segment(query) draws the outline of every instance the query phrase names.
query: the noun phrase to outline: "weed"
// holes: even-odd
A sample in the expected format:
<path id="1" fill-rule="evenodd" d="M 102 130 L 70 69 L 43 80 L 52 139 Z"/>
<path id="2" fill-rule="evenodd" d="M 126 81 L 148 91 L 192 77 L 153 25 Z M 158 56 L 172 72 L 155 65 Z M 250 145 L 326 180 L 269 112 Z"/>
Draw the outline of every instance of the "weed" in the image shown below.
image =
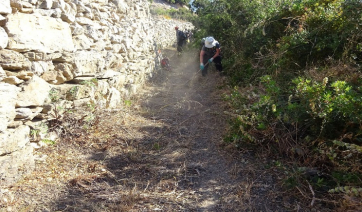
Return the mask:
<path id="1" fill-rule="evenodd" d="M 91 112 L 95 111 L 96 107 L 96 104 L 94 103 L 88 103 L 87 106 L 90 110 Z"/>
<path id="2" fill-rule="evenodd" d="M 125 100 L 124 102 L 125 106 L 130 107 L 131 107 L 132 103 L 132 101 L 130 100 Z"/>
<path id="3" fill-rule="evenodd" d="M 49 97 L 52 103 L 53 101 L 53 103 L 59 101 L 60 98 L 59 93 L 55 88 L 52 88 L 49 92 Z"/>
<path id="4" fill-rule="evenodd" d="M 343 193 L 351 195 L 358 196 L 362 197 L 362 189 L 361 187 L 357 187 L 345 186 L 344 187 L 340 186 L 338 187 L 333 188 L 335 189 L 330 189 L 329 192 L 332 193 Z"/>
<path id="5" fill-rule="evenodd" d="M 73 98 L 75 98 L 79 89 L 79 87 L 77 86 L 73 86 L 68 92 L 69 95 Z"/>
<path id="6" fill-rule="evenodd" d="M 277 161 L 274 162 L 274 165 L 279 168 L 283 166 L 281 162 L 277 160 Z"/>
<path id="7" fill-rule="evenodd" d="M 286 187 L 290 189 L 293 188 L 294 188 L 299 185 L 299 181 L 295 178 L 297 177 L 291 176 L 289 176 L 284 182 Z"/>
<path id="8" fill-rule="evenodd" d="M 90 80 L 85 80 L 80 83 L 80 84 L 85 85 L 89 87 L 95 87 L 97 85 L 98 81 L 96 78 L 94 78 Z"/>
<path id="9" fill-rule="evenodd" d="M 154 143 L 153 145 L 153 149 L 158 151 L 159 149 L 160 151 L 161 147 L 159 143 Z"/>
<path id="10" fill-rule="evenodd" d="M 30 131 L 30 135 L 31 135 L 33 140 L 38 140 L 39 135 L 40 131 L 41 130 L 35 129 L 31 129 Z"/>
<path id="11" fill-rule="evenodd" d="M 49 145 L 54 145 L 56 142 L 52 140 L 48 139 L 44 139 L 40 141 L 42 142 Z"/>

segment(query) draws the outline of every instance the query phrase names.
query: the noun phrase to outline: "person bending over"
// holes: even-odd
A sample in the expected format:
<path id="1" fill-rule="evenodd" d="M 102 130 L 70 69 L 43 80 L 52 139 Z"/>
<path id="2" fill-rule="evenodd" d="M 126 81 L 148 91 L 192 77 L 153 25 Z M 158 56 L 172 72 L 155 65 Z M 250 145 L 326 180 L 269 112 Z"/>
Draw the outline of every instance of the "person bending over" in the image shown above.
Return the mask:
<path id="1" fill-rule="evenodd" d="M 219 42 L 212 37 L 208 37 L 206 38 L 205 39 L 204 44 L 201 50 L 200 55 L 200 68 L 202 72 L 202 76 L 206 76 L 207 72 L 208 65 L 204 65 L 214 62 L 216 68 L 221 74 L 222 70 L 222 66 L 221 61 L 222 60 L 221 55 L 220 46 Z"/>

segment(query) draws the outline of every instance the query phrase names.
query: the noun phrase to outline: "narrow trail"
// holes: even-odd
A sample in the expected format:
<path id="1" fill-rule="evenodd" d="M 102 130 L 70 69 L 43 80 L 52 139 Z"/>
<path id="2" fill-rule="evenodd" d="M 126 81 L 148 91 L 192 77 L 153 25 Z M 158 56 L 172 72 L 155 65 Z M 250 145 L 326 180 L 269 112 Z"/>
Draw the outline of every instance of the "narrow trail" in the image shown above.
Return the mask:
<path id="1" fill-rule="evenodd" d="M 37 167 L 34 173 L 7 190 L 13 201 L 5 208 L 9 211 L 123 211 L 131 212 L 148 211 L 182 211 L 209 212 L 254 211 L 301 211 L 296 200 L 284 198 L 277 185 L 278 172 L 264 167 L 269 162 L 257 159 L 248 152 L 239 152 L 222 142 L 228 126 L 228 117 L 224 113 L 228 106 L 222 99 L 225 83 L 223 78 L 210 66 L 208 76 L 202 77 L 198 69 L 198 51 L 191 50 L 178 57 L 174 49 L 168 49 L 163 52 L 164 56 L 169 56 L 173 71 L 158 71 L 144 88 L 140 89 L 138 97 L 130 100 L 125 108 L 113 110 L 103 110 L 98 112 L 99 122 L 85 133 L 65 141 L 39 149 L 36 154 Z"/>
<path id="2" fill-rule="evenodd" d="M 152 95 L 143 100 L 142 106 L 150 116 L 150 118 L 161 120 L 168 125 L 170 134 L 165 135 L 166 146 L 160 153 L 162 155 L 164 164 L 175 164 L 175 168 L 180 170 L 172 170 L 176 173 L 179 172 L 177 178 L 177 188 L 174 193 L 181 197 L 184 195 L 185 202 L 188 206 L 184 208 L 189 210 L 193 209 L 197 211 L 219 211 L 228 206 L 223 205 L 223 198 L 228 197 L 234 188 L 234 180 L 231 175 L 233 165 L 220 155 L 217 145 L 222 143 L 222 137 L 227 125 L 227 119 L 223 114 L 222 101 L 220 93 L 220 88 L 223 84 L 222 79 L 212 66 L 210 67 L 208 76 L 202 78 L 201 73 L 197 68 L 198 60 L 197 52 L 188 52 L 178 56 L 171 57 L 172 72 L 166 73 L 159 79 L 155 79 L 152 87 L 149 88 Z M 167 53 L 172 54 L 172 51 Z"/>
<path id="3" fill-rule="evenodd" d="M 283 198 L 275 182 L 278 177 L 278 171 L 266 170 L 265 165 L 269 162 L 258 159 L 248 153 L 238 152 L 232 144 L 230 149 L 222 139 L 228 127 L 228 116 L 223 113 L 228 108 L 222 96 L 226 85 L 225 79 L 216 70 L 212 63 L 209 68 L 207 77 L 203 77 L 198 69 L 199 58 L 197 49 L 184 52 L 181 56 L 177 56 L 174 49 L 163 52 L 170 58 L 172 72 L 162 71 L 156 75 L 140 96 L 140 110 L 143 117 L 163 126 L 157 130 L 153 128 L 150 133 L 151 138 L 145 143 L 153 143 L 154 148 L 156 143 L 157 152 L 151 151 L 153 160 L 148 160 L 147 162 L 161 165 L 150 172 L 158 172 L 158 179 L 149 191 L 149 197 L 153 196 L 160 205 L 152 210 L 173 211 L 265 211 L 291 211 L 295 209 L 301 211 L 292 199 Z M 160 193 L 159 186 L 164 187 L 165 181 L 169 188 Z M 161 200 L 160 196 L 167 198 Z"/>

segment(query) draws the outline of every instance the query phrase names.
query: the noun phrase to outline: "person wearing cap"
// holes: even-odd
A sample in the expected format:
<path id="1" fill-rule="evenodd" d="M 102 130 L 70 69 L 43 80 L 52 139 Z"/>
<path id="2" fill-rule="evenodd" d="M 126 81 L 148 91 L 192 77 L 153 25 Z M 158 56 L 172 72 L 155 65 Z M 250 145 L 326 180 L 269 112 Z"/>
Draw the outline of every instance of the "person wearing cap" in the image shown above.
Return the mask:
<path id="1" fill-rule="evenodd" d="M 214 62 L 216 68 L 221 74 L 222 70 L 221 57 L 220 46 L 219 42 L 212 37 L 206 37 L 204 41 L 204 44 L 201 50 L 200 55 L 200 69 L 202 72 L 202 76 L 206 76 L 207 72 L 207 68 L 208 66 L 204 64 L 209 64 L 213 62 Z"/>

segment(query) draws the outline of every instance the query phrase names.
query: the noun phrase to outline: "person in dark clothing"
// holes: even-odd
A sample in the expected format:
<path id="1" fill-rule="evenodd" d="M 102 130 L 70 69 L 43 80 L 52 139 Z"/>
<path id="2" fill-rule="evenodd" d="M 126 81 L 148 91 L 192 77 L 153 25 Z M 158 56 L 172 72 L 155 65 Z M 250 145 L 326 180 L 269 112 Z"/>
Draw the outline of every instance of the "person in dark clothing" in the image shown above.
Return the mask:
<path id="1" fill-rule="evenodd" d="M 186 36 L 184 32 L 180 30 L 179 29 L 177 26 L 175 27 L 176 33 L 177 49 L 177 50 L 180 55 L 183 50 L 183 47 L 185 43 L 186 39 Z"/>
<path id="2" fill-rule="evenodd" d="M 204 39 L 204 44 L 202 47 L 200 54 L 200 69 L 202 72 L 202 76 L 206 76 L 207 72 L 208 64 L 214 62 L 216 68 L 220 73 L 221 75 L 222 71 L 222 66 L 221 59 L 222 61 L 220 46 L 219 42 L 217 41 L 212 37 L 208 37 Z M 207 64 L 206 66 L 204 65 Z"/>

